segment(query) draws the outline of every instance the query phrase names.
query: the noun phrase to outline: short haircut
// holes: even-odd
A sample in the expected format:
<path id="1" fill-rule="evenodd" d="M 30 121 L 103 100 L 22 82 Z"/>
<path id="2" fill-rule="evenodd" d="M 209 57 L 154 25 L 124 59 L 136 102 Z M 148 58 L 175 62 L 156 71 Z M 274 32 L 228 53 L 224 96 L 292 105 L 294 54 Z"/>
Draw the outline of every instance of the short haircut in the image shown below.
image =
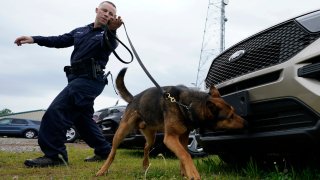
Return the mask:
<path id="1" fill-rule="evenodd" d="M 116 8 L 115 4 L 110 1 L 104 1 L 100 3 L 99 6 L 105 3 L 109 3 L 110 4 L 115 8 Z"/>

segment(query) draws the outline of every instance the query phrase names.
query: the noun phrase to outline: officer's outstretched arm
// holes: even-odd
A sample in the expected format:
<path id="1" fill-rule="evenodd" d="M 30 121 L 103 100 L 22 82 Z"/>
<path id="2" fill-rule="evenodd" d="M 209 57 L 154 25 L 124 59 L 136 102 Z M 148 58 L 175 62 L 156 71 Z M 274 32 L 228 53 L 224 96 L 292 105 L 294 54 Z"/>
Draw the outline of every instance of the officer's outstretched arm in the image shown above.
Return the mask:
<path id="1" fill-rule="evenodd" d="M 23 36 L 19 37 L 13 42 L 19 46 L 21 46 L 23 44 L 30 44 L 34 43 L 34 39 L 30 36 Z"/>

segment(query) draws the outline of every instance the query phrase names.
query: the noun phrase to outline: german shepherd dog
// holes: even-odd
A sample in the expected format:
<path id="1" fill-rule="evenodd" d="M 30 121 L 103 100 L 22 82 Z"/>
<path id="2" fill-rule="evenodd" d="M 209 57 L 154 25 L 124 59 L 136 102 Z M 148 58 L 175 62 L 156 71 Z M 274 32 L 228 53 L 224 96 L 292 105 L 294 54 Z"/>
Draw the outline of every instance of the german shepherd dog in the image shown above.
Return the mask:
<path id="1" fill-rule="evenodd" d="M 116 150 L 124 138 L 135 128 L 139 129 L 141 133 L 145 136 L 146 142 L 144 149 L 143 168 L 146 169 L 149 165 L 149 151 L 154 144 L 157 130 L 164 132 L 164 144 L 177 156 L 180 161 L 180 169 L 181 175 L 191 179 L 199 180 L 200 176 L 187 149 L 189 134 L 191 130 L 198 128 L 213 129 L 236 129 L 243 128 L 247 124 L 245 120 L 235 113 L 234 108 L 226 103 L 221 97 L 217 89 L 213 85 L 208 93 L 202 92 L 191 89 L 184 86 L 168 86 L 162 87 L 168 97 L 162 95 L 158 88 L 154 87 L 147 89 L 140 93 L 134 96 L 128 91 L 124 83 L 124 77 L 127 69 L 123 68 L 119 73 L 116 79 L 116 86 L 120 95 L 128 104 L 118 128 L 113 138 L 112 147 L 111 151 L 106 161 L 96 175 L 100 176 L 107 172 L 116 155 Z"/>

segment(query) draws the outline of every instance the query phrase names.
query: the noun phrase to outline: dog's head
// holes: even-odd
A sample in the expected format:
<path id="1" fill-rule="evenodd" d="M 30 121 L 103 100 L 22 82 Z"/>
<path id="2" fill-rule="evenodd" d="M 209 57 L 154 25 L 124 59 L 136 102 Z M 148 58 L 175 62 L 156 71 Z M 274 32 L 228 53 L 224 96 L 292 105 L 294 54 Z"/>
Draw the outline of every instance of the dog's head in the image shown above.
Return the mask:
<path id="1" fill-rule="evenodd" d="M 247 124 L 246 120 L 245 120 L 240 116 L 236 113 L 233 107 L 223 100 L 218 90 L 213 86 L 212 87 L 211 85 L 209 94 L 210 96 L 207 101 L 206 104 L 206 119 L 210 121 L 211 121 L 210 124 L 214 124 L 213 127 L 208 127 L 206 128 L 213 129 L 237 129 L 244 128 Z"/>

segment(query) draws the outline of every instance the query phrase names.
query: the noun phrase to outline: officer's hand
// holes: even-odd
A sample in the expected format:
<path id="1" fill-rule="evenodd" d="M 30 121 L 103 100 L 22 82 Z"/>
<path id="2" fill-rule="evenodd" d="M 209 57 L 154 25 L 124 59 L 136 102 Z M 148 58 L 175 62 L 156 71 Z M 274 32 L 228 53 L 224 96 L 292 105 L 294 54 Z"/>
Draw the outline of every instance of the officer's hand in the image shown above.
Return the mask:
<path id="1" fill-rule="evenodd" d="M 123 20 L 122 22 L 121 16 L 119 16 L 115 19 L 111 19 L 108 23 L 108 28 L 111 30 L 115 30 L 119 28 L 123 23 Z"/>
<path id="2" fill-rule="evenodd" d="M 34 43 L 34 39 L 30 36 L 23 36 L 19 37 L 13 42 L 19 46 L 23 45 L 21 44 L 26 44 L 26 43 L 30 44 Z"/>

